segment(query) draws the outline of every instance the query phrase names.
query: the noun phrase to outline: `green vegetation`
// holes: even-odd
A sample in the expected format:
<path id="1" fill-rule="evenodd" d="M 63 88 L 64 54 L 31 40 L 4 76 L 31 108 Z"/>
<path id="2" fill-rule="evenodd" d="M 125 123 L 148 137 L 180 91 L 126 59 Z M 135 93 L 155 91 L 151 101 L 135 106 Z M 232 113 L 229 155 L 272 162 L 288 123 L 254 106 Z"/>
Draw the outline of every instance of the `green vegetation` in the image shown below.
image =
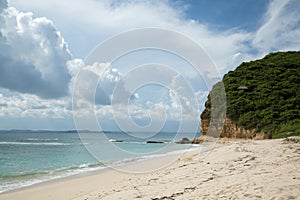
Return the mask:
<path id="1" fill-rule="evenodd" d="M 272 133 L 273 138 L 286 137 L 293 135 L 300 135 L 300 51 L 296 52 L 285 52 L 271 53 L 262 59 L 243 63 L 233 71 L 231 71 L 223 77 L 223 82 L 226 92 L 226 106 L 227 108 L 226 115 L 234 121 L 237 125 L 241 125 L 247 129 L 255 129 L 259 132 Z M 204 112 L 200 115 L 202 119 L 210 119 L 210 114 L 211 98 L 215 95 L 209 95 Z M 210 94 L 215 94 L 219 87 L 220 83 L 217 83 L 213 88 Z"/>

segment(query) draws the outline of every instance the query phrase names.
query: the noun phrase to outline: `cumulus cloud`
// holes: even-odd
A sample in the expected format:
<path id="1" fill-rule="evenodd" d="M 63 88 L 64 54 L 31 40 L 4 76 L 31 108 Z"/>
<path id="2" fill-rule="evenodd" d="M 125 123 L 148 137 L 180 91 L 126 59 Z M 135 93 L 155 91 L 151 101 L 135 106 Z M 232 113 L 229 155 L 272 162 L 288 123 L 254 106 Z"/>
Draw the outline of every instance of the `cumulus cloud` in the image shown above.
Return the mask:
<path id="1" fill-rule="evenodd" d="M 43 98 L 55 98 L 65 96 L 68 94 L 69 84 L 71 77 L 66 66 L 66 62 L 71 59 L 71 54 L 68 49 L 67 45 L 60 33 L 56 29 L 52 22 L 45 18 L 34 18 L 32 13 L 23 13 L 12 7 L 7 7 L 7 2 L 2 0 L 1 3 L 2 9 L 0 9 L 0 62 L 0 87 L 23 93 L 28 93 L 37 95 Z"/>
<path id="2" fill-rule="evenodd" d="M 122 75 L 118 69 L 110 67 L 110 63 L 95 63 L 91 65 L 83 66 L 76 80 L 73 99 L 75 104 L 75 108 L 76 116 L 89 116 L 95 113 L 99 118 L 101 123 L 106 120 L 117 121 L 120 129 L 125 127 L 124 131 L 139 129 L 136 125 L 129 126 L 135 123 L 143 126 L 151 124 L 152 128 L 160 126 L 162 121 L 193 121 L 198 123 L 199 112 L 197 108 L 197 98 L 199 95 L 194 95 L 192 88 L 182 76 L 175 71 L 167 68 L 154 65 L 142 66 Z M 206 95 L 201 97 L 206 99 Z M 73 66 L 72 69 L 77 68 Z"/>
<path id="3" fill-rule="evenodd" d="M 124 87 L 124 83 L 122 80 L 122 73 L 120 73 L 118 69 L 110 67 L 110 63 L 100 63 L 96 62 L 91 65 L 86 65 L 80 60 L 76 60 L 74 61 L 68 62 L 68 67 L 72 74 L 78 73 L 78 76 L 73 76 L 72 82 L 73 96 L 74 100 L 82 100 L 88 103 L 94 103 L 97 105 L 112 105 L 113 92 L 117 84 L 121 87 L 118 87 L 118 95 L 121 99 L 131 95 L 129 91 Z M 119 100 L 115 102 L 120 102 Z"/>
<path id="4" fill-rule="evenodd" d="M 47 99 L 41 99 L 35 95 L 25 94 L 15 94 L 11 96 L 6 96 L 1 93 L 4 91 L 0 91 L 0 112 L 0 117 L 15 117 L 24 118 L 28 117 L 33 118 L 64 118 L 72 115 L 71 106 L 71 102 L 65 99 L 55 99 L 51 100 Z"/>
<path id="5" fill-rule="evenodd" d="M 152 65 L 148 66 L 143 66 L 123 75 L 118 72 L 118 76 L 113 76 L 111 75 L 117 73 L 117 69 L 112 69 L 116 72 L 112 73 L 110 69 L 105 72 L 106 76 L 113 80 L 121 82 L 121 89 L 112 90 L 114 89 L 109 90 L 108 96 L 112 96 L 113 91 L 116 99 L 110 108 L 108 105 L 96 107 L 97 114 L 104 118 L 111 118 L 113 108 L 113 113 L 117 119 L 125 119 L 129 117 L 135 120 L 149 120 L 151 116 L 151 121 L 159 120 L 163 120 L 164 116 L 169 120 L 197 120 L 199 114 L 197 102 L 197 98 L 201 96 L 196 93 L 186 79 L 175 71 L 171 70 L 168 68 Z M 104 88 L 116 87 L 114 82 L 110 82 L 110 86 Z M 99 84 L 101 85 L 103 80 L 100 80 Z M 206 99 L 206 95 L 201 97 Z"/>

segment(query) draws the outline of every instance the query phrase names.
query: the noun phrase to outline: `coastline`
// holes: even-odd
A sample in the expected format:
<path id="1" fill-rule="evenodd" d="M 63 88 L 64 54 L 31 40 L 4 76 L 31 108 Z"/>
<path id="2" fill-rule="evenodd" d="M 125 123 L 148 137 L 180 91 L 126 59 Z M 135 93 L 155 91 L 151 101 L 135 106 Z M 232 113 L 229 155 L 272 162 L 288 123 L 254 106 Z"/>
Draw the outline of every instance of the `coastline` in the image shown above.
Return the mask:
<path id="1" fill-rule="evenodd" d="M 83 144 L 78 135 L 72 133 L 56 132 L 47 133 L 33 132 L 29 131 L 24 133 L 20 131 L 20 133 L 13 134 L 9 133 L 3 133 L 0 135 L 1 139 L 1 158 L 3 162 L 1 163 L 0 184 L 0 194 L 6 192 L 52 180 L 71 176 L 88 171 L 93 171 L 98 169 L 105 168 L 107 164 L 116 164 L 121 165 L 141 159 L 145 159 L 184 150 L 190 147 L 195 148 L 189 144 L 187 145 L 178 144 L 171 142 L 166 142 L 169 137 L 175 133 L 170 133 L 164 134 L 152 139 L 155 141 L 165 141 L 157 144 L 149 144 L 144 141 L 133 140 L 120 134 L 112 133 L 108 138 L 116 138 L 120 136 L 122 142 L 111 143 L 120 150 L 120 153 L 111 151 L 110 147 L 99 148 L 96 152 L 90 153 Z M 99 155 L 104 155 L 104 158 L 98 158 L 99 161 L 92 155 L 98 151 Z M 97 134 L 89 134 L 89 137 L 95 138 Z M 88 142 L 87 145 L 94 143 Z"/>
<path id="2" fill-rule="evenodd" d="M 161 168 L 161 164 L 164 163 L 163 167 L 171 162 L 175 159 L 180 156 L 184 153 L 204 148 L 207 145 L 189 144 L 181 144 L 178 146 L 185 147 L 183 148 L 163 153 L 156 153 L 134 158 L 128 158 L 112 163 L 108 165 L 104 164 L 97 164 L 97 167 L 92 167 L 80 168 L 69 171 L 62 172 L 61 174 L 56 174 L 54 170 L 52 177 L 50 174 L 44 177 L 42 176 L 37 179 L 29 180 L 25 183 L 19 184 L 20 186 L 0 192 L 0 196 L 3 194 L 7 194 L 16 192 L 40 186 L 59 182 L 67 180 L 70 180 L 87 176 L 97 175 L 98 174 L 108 170 L 118 170 L 122 173 L 124 171 L 130 173 L 133 171 L 140 174 L 139 169 L 135 169 L 136 163 L 149 162 L 148 160 L 160 160 L 159 165 L 156 166 L 152 164 L 157 162 L 151 161 L 149 167 L 148 171 L 152 171 L 152 168 Z M 142 171 L 142 174 L 146 169 L 144 166 Z"/>
<path id="3" fill-rule="evenodd" d="M 238 198 L 260 198 L 265 199 L 278 198 L 282 197 L 291 199 L 300 196 L 300 144 L 286 141 L 282 139 L 268 140 L 255 141 L 254 140 L 217 142 L 211 151 L 205 153 L 210 153 L 206 155 L 200 154 L 198 149 L 184 153 L 181 157 L 175 157 L 179 155 L 170 155 L 162 157 L 157 157 L 126 164 L 124 170 L 154 168 L 158 166 L 167 158 L 176 160 L 166 167 L 152 172 L 136 174 L 122 172 L 111 169 L 104 169 L 55 180 L 7 192 L 0 194 L 0 200 L 5 199 L 123 199 L 187 199 Z"/>

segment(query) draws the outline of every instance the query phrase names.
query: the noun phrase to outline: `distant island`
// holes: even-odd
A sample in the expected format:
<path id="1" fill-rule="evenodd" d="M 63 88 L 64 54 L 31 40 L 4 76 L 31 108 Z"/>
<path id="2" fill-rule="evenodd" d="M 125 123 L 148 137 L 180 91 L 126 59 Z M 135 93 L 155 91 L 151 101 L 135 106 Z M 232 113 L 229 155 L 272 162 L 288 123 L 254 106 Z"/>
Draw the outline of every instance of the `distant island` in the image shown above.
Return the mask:
<path id="1" fill-rule="evenodd" d="M 211 117 L 211 101 L 218 101 L 220 88 L 224 86 L 226 93 L 226 113 L 224 125 L 220 137 L 254 139 L 279 138 L 300 135 L 300 51 L 291 51 L 289 52 L 283 52 L 271 53 L 259 60 L 248 62 L 244 62 L 233 71 L 228 72 L 223 78 L 222 82 L 215 84 L 212 89 L 205 104 L 205 109 L 201 115 L 201 129 L 202 135 L 208 134 Z M 220 107 L 225 106 L 220 104 Z"/>

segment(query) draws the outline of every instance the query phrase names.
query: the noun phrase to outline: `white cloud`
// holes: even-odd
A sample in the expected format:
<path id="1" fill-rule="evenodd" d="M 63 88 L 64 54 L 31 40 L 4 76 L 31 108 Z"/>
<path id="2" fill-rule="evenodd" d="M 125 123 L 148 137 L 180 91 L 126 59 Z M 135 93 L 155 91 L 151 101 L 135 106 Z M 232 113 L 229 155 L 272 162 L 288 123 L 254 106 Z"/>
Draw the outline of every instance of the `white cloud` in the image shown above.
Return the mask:
<path id="1" fill-rule="evenodd" d="M 103 106 L 95 106 L 96 112 L 102 118 L 113 118 L 112 113 L 118 119 L 126 119 L 130 118 L 138 120 L 142 119 L 147 120 L 151 119 L 153 121 L 160 119 L 162 120 L 165 116 L 169 120 L 179 121 L 182 120 L 198 120 L 199 113 L 197 101 L 200 96 L 199 92 L 195 92 L 186 79 L 185 79 L 177 73 L 166 68 L 161 68 L 158 66 L 151 66 L 147 67 L 141 67 L 140 70 L 133 70 L 131 73 L 124 76 L 120 75 L 117 79 L 121 81 L 121 85 L 125 87 L 115 91 L 115 98 L 121 98 L 121 100 L 115 100 L 112 106 L 105 105 Z M 149 90 L 143 90 L 147 85 L 153 86 L 153 84 L 156 86 Z M 126 91 L 126 94 L 120 94 L 122 90 Z M 141 89 L 135 90 L 136 86 L 143 88 Z M 111 73 L 110 69 L 104 73 Z M 202 95 L 201 100 L 207 97 Z M 112 88 L 109 94 L 112 94 L 113 90 Z M 115 83 L 110 86 L 115 87 Z M 105 77 L 109 77 L 112 75 L 110 74 Z M 99 83 L 101 86 L 101 79 Z M 134 95 L 135 98 L 131 99 Z M 157 83 L 161 83 L 158 86 Z"/>
<path id="2" fill-rule="evenodd" d="M 1 11 L 0 20 L 0 71 L 0 87 L 24 93 L 35 94 L 43 98 L 53 98 L 65 96 L 68 94 L 68 86 L 71 76 L 68 72 L 66 65 L 66 62 L 71 59 L 71 55 L 65 42 L 62 36 L 56 29 L 51 21 L 45 18 L 33 18 L 33 14 L 20 12 L 13 7 L 9 7 Z"/>
<path id="3" fill-rule="evenodd" d="M 217 65 L 222 73 L 226 73 L 229 69 L 233 69 L 242 61 L 261 57 L 269 51 L 284 50 L 292 50 L 299 49 L 299 17 L 299 1 L 295 0 L 282 1 L 278 0 L 271 1 L 265 16 L 265 23 L 260 27 L 258 31 L 250 32 L 235 28 L 225 31 L 221 31 L 213 30 L 207 25 L 202 24 L 195 20 L 186 18 L 185 12 L 185 8 L 172 7 L 168 1 L 123 1 L 107 0 L 103 1 L 89 0 L 79 0 L 75 1 L 67 0 L 62 1 L 58 0 L 47 1 L 31 0 L 10 0 L 10 4 L 14 5 L 22 9 L 27 10 L 34 11 L 37 15 L 46 16 L 52 19 L 59 28 L 63 31 L 64 35 L 69 41 L 73 51 L 78 56 L 84 57 L 96 45 L 111 36 L 132 29 L 148 27 L 160 27 L 178 31 L 187 35 L 204 47 Z M 237 53 L 240 53 L 240 59 L 233 59 Z"/>
<path id="4" fill-rule="evenodd" d="M 258 30 L 255 34 L 253 41 L 253 45 L 261 54 L 265 54 L 271 51 L 276 51 L 281 50 L 285 51 L 290 50 L 299 50 L 300 46 L 300 10 L 300 1 L 296 0 L 289 0 L 283 1 L 279 0 L 275 0 L 270 3 L 267 12 L 265 16 L 265 22 Z"/>
<path id="5" fill-rule="evenodd" d="M 73 98 L 76 101 L 86 101 L 86 103 L 93 103 L 101 105 L 108 105 L 112 104 L 112 99 L 113 91 L 118 83 L 120 85 L 118 89 L 118 94 L 121 99 L 132 96 L 130 95 L 128 90 L 124 87 L 124 84 L 121 79 L 122 75 L 118 70 L 114 68 L 110 68 L 110 63 L 95 63 L 91 65 L 85 65 L 81 60 L 74 60 L 76 61 L 69 62 L 68 65 L 69 70 L 74 72 L 75 74 L 77 70 L 78 75 L 73 77 L 71 87 Z"/>
<path id="6" fill-rule="evenodd" d="M 77 56 L 84 57 L 99 43 L 113 35 L 126 31 L 139 28 L 152 27 L 158 27 L 173 30 L 187 35 L 204 47 L 208 52 L 221 70 L 225 68 L 232 67 L 237 63 L 232 62 L 232 56 L 238 52 L 244 52 L 248 50 L 245 47 L 244 42 L 249 40 L 250 34 L 240 30 L 231 30 L 223 32 L 212 31 L 209 26 L 204 25 L 192 19 L 187 19 L 184 13 L 184 8 L 175 8 L 170 5 L 168 1 L 119 1 L 109 0 L 105 1 L 87 0 L 79 0 L 75 2 L 70 0 L 59 1 L 61 0 L 46 1 L 30 0 L 25 1 L 21 0 L 10 0 L 11 4 L 26 10 L 33 10 L 37 14 L 51 18 L 64 34 L 70 44 L 72 50 Z M 73 22 L 76 18 L 76 23 Z"/>
<path id="7" fill-rule="evenodd" d="M 67 99 L 53 100 L 47 100 L 36 97 L 38 96 L 27 94 L 14 94 L 10 96 L 5 96 L 0 93 L 0 108 L 0 117 L 9 117 L 28 118 L 26 117 L 35 118 L 64 118 L 72 116 L 71 106 L 71 102 Z"/>
<path id="8" fill-rule="evenodd" d="M 40 16 L 46 16 L 52 19 L 60 30 L 62 30 L 64 35 L 70 44 L 72 51 L 78 56 L 84 57 L 96 44 L 113 35 L 130 29 L 139 28 L 147 26 L 158 26 L 163 27 L 169 24 L 175 24 L 178 20 L 178 11 L 168 5 L 167 1 L 115 1 L 79 0 L 75 1 L 69 0 L 62 1 L 58 0 L 48 1 L 43 1 L 33 0 L 27 1 L 11 0 L 10 4 L 22 9 L 29 11 L 33 11 Z M 73 45 L 75 41 L 77 44 Z"/>

